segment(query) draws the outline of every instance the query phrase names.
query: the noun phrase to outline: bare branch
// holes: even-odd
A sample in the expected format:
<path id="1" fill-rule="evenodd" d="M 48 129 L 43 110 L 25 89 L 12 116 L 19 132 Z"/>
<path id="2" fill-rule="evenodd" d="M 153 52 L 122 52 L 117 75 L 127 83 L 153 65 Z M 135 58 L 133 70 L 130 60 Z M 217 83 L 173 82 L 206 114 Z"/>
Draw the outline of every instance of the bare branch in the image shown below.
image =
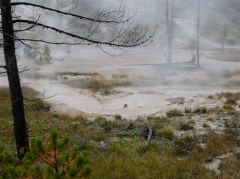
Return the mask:
<path id="1" fill-rule="evenodd" d="M 5 130 L 11 127 L 13 127 L 13 124 L 9 125 L 5 127 L 0 129 L 0 131 L 3 130 Z"/>
<path id="2" fill-rule="evenodd" d="M 26 65 L 25 67 L 24 67 L 20 69 L 19 68 L 19 73 L 23 73 L 30 70 Z"/>
<path id="3" fill-rule="evenodd" d="M 1 65 L 0 64 L 0 68 L 2 68 L 6 70 L 7 71 L 1 72 L 0 73 L 1 74 L 6 74 L 8 69 L 12 69 L 14 68 L 9 68 L 5 66 Z M 17 72 L 22 73 L 29 70 L 29 68 L 28 67 L 24 67 L 18 70 L 20 71 Z"/>
<path id="4" fill-rule="evenodd" d="M 0 68 L 2 68 L 6 69 L 7 67 L 3 65 L 0 65 Z"/>
<path id="5" fill-rule="evenodd" d="M 37 25 L 33 24 L 32 25 L 24 29 L 16 30 L 13 31 L 17 33 L 20 32 L 28 31 L 32 29 Z M 38 22 L 40 18 L 40 14 L 38 18 L 36 21 L 37 22 Z"/>
<path id="6" fill-rule="evenodd" d="M 30 48 L 31 50 L 32 48 L 29 44 L 25 43 L 22 39 L 19 39 L 19 38 L 15 36 L 15 40 L 17 40 L 22 44 Z"/>
<path id="7" fill-rule="evenodd" d="M 34 24 L 41 27 L 52 30 L 58 33 L 67 35 L 68 36 L 81 40 L 86 41 L 93 44 L 106 45 L 112 46 L 119 47 L 129 48 L 139 46 L 149 41 L 152 37 L 152 35 L 148 36 L 150 37 L 147 36 L 148 30 L 147 28 L 142 28 L 144 29 L 139 30 L 139 32 L 134 34 L 130 32 L 125 34 L 119 39 L 117 39 L 118 41 L 111 42 L 107 41 L 100 41 L 87 38 L 81 36 L 68 32 L 62 30 L 54 27 L 43 24 L 38 22 L 34 22 L 29 20 L 25 20 L 17 19 L 19 20 L 14 20 L 13 23 L 21 23 Z"/>
<path id="8" fill-rule="evenodd" d="M 72 46 L 77 45 L 93 45 L 89 43 L 75 43 L 61 42 L 53 42 L 40 39 L 31 39 L 23 38 L 19 38 L 15 40 L 27 41 L 32 42 L 37 42 L 49 44 L 54 45 L 74 45 Z"/>
<path id="9" fill-rule="evenodd" d="M 40 100 L 44 100 L 48 99 L 53 98 L 58 95 L 56 94 L 52 94 L 54 95 L 48 96 L 46 98 L 45 94 L 46 90 L 45 92 L 45 88 L 44 90 L 40 96 L 41 97 L 36 98 L 32 98 L 32 99 L 26 97 L 22 98 L 27 101 L 32 102 Z"/>
<path id="10" fill-rule="evenodd" d="M 123 20 L 119 20 L 120 18 L 117 20 L 116 19 L 110 20 L 103 20 L 96 18 L 91 18 L 78 15 L 66 12 L 61 11 L 56 9 L 49 8 L 44 6 L 39 5 L 25 2 L 15 2 L 10 4 L 13 6 L 17 6 L 19 5 L 28 6 L 37 7 L 42 9 L 54 12 L 61 14 L 70 16 L 78 18 L 82 20 L 86 20 L 95 22 L 100 23 L 124 23 L 129 21 L 129 19 Z M 105 13 L 104 15 L 104 13 L 100 16 L 105 17 L 110 13 Z M 98 15 L 97 17 L 99 17 Z"/>

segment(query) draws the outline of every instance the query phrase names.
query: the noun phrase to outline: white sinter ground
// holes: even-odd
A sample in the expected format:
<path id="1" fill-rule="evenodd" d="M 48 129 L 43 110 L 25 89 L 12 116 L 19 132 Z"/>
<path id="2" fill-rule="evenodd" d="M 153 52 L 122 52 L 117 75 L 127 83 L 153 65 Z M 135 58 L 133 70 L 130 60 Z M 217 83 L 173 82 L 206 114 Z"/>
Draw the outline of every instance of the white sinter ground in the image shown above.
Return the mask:
<path id="1" fill-rule="evenodd" d="M 206 98 L 209 94 L 213 94 L 225 91 L 238 91 L 240 82 L 240 63 L 236 59 L 226 60 L 220 60 L 217 50 L 205 50 L 201 51 L 201 68 L 197 69 L 191 64 L 184 63 L 191 60 L 191 54 L 189 50 L 174 50 L 174 65 L 170 66 L 166 65 L 166 61 L 162 52 L 158 48 L 152 47 L 133 49 L 120 56 L 111 56 L 104 54 L 101 50 L 93 48 L 84 48 L 80 46 L 71 50 L 71 53 L 65 53 L 63 47 L 61 51 L 54 51 L 51 64 L 37 66 L 29 61 L 21 61 L 19 66 L 23 66 L 27 63 L 31 70 L 22 76 L 22 82 L 40 92 L 44 92 L 45 97 L 54 96 L 45 100 L 52 104 L 54 110 L 74 115 L 83 113 L 90 114 L 94 116 L 99 115 L 113 116 L 117 114 L 134 119 L 140 116 L 155 115 L 163 115 L 167 110 L 175 108 L 183 109 L 187 107 L 205 106 L 212 107 L 223 104 L 221 101 L 212 101 Z M 63 81 L 57 74 L 62 72 L 99 73 L 109 78 L 114 74 L 126 74 L 131 82 L 130 86 L 116 88 L 115 90 L 119 92 L 108 96 L 97 95 L 85 89 L 79 88 L 74 88 L 63 83 Z M 0 77 L 0 86 L 7 85 L 5 77 Z M 128 108 L 123 108 L 125 104 Z"/>

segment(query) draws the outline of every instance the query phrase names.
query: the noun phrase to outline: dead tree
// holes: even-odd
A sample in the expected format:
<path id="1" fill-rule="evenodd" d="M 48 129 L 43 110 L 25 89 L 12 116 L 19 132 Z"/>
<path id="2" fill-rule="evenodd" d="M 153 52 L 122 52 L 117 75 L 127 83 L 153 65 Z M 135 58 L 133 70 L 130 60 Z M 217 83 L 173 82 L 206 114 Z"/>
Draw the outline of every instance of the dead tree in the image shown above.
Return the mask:
<path id="1" fill-rule="evenodd" d="M 196 57 L 197 63 L 197 67 L 200 67 L 200 11 L 201 7 L 200 0 L 198 0 L 198 8 L 197 23 L 197 59 Z"/>
<path id="2" fill-rule="evenodd" d="M 168 63 L 172 63 L 172 54 L 174 33 L 174 0 L 172 1 L 171 8 L 171 15 L 169 12 L 170 7 L 169 6 L 169 0 L 166 0 L 166 16 L 167 38 L 168 50 L 168 54 L 167 59 Z"/>
<path id="3" fill-rule="evenodd" d="M 17 62 L 15 51 L 15 42 L 14 37 L 15 35 L 13 27 L 12 14 L 10 0 L 1 0 L 1 6 L 2 26 L 2 30 L 4 54 L 6 66 L 5 67 L 7 73 L 10 91 L 12 108 L 12 112 L 14 124 L 14 130 L 16 145 L 17 152 L 19 158 L 22 158 L 25 152 L 29 149 L 29 145 L 27 129 L 25 115 L 24 110 L 23 97 L 21 87 Z"/>
<path id="4" fill-rule="evenodd" d="M 119 30 L 111 36 L 111 39 L 107 38 L 107 40 L 95 39 L 93 34 L 97 33 L 93 27 L 97 27 L 102 24 L 115 26 L 119 24 L 121 25 L 129 22 L 130 18 L 126 17 L 124 6 L 116 9 L 112 9 L 98 11 L 93 17 L 87 17 L 80 15 L 62 11 L 58 9 L 48 7 L 34 3 L 22 2 L 11 2 L 11 0 L 0 0 L 1 12 L 1 31 L 3 39 L 3 46 L 6 66 L 3 66 L 8 77 L 11 97 L 12 111 L 14 126 L 14 132 L 16 144 L 16 148 L 19 159 L 21 160 L 26 152 L 29 150 L 29 144 L 27 127 L 24 109 L 24 99 L 21 88 L 19 73 L 20 71 L 18 67 L 15 50 L 15 43 L 17 42 L 29 46 L 28 43 L 31 42 L 43 43 L 57 45 L 105 45 L 122 48 L 132 48 L 146 43 L 151 39 L 153 34 L 149 34 L 148 28 L 138 26 L 134 28 L 134 32 L 130 29 L 119 28 Z M 91 24 L 87 35 L 85 36 L 70 32 L 60 28 L 48 25 L 40 21 L 40 17 L 36 20 L 30 19 L 22 19 L 21 16 L 13 16 L 14 10 L 20 6 L 31 7 L 40 9 L 43 11 L 47 11 L 51 12 L 55 15 L 59 14 L 63 16 L 67 16 L 78 19 L 80 21 L 85 21 Z M 50 41 L 46 39 L 38 39 L 24 38 L 21 33 L 32 30 L 38 27 L 63 35 L 73 39 L 73 42 Z"/>
<path id="5" fill-rule="evenodd" d="M 220 32 L 220 38 L 221 52 L 224 53 L 225 51 L 225 42 L 228 35 L 228 28 L 229 27 L 225 26 L 221 29 L 223 30 Z"/>

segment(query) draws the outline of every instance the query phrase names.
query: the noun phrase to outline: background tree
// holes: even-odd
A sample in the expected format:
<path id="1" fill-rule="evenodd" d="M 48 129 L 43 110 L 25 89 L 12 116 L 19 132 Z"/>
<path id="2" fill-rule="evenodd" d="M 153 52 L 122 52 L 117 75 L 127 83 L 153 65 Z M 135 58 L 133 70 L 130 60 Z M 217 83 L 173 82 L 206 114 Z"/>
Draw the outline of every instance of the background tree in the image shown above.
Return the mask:
<path id="1" fill-rule="evenodd" d="M 198 8 L 197 23 L 197 59 L 196 57 L 197 62 L 197 66 L 200 67 L 200 13 L 201 5 L 200 0 L 198 0 Z"/>
<path id="2" fill-rule="evenodd" d="M 6 72 L 8 79 L 11 97 L 12 111 L 14 126 L 14 133 L 17 153 L 19 158 L 22 159 L 24 155 L 29 149 L 29 144 L 27 126 L 24 110 L 24 98 L 22 93 L 19 73 L 23 70 L 19 70 L 16 57 L 15 46 L 15 41 L 28 46 L 28 42 L 33 42 L 60 45 L 107 45 L 122 48 L 130 48 L 142 45 L 149 41 L 152 37 L 149 32 L 147 27 L 142 27 L 138 25 L 134 30 L 134 36 L 132 33 L 131 29 L 123 28 L 123 24 L 129 22 L 130 18 L 126 16 L 125 6 L 120 6 L 120 8 L 113 9 L 101 10 L 95 13 L 94 16 L 89 17 L 76 14 L 69 12 L 62 11 L 56 8 L 52 8 L 34 3 L 26 2 L 11 2 L 11 0 L 0 0 L 1 12 L 1 31 L 3 38 L 3 44 L 5 61 L 6 65 L 1 67 L 6 70 Z M 81 33 L 81 28 L 79 33 L 68 31 L 61 28 L 49 25 L 41 21 L 40 17 L 28 19 L 22 19 L 22 16 L 14 16 L 14 10 L 20 6 L 27 7 L 32 7 L 53 13 L 55 14 L 47 18 L 54 18 L 55 15 L 61 15 L 65 18 L 69 17 L 77 19 L 83 23 L 87 22 L 88 26 L 87 32 Z M 36 39 L 28 38 L 24 36 L 24 31 L 29 31 L 38 27 L 60 34 L 69 38 L 71 38 L 71 41 L 67 40 L 61 42 L 56 40 L 52 41 L 40 38 Z M 100 32 L 96 30 L 102 25 L 112 27 L 117 26 L 119 23 L 121 28 L 110 36 L 100 37 L 95 34 Z"/>
<path id="3" fill-rule="evenodd" d="M 240 1 L 236 0 L 212 0 L 211 3 L 202 2 L 202 7 L 204 4 L 204 8 L 203 10 L 207 13 L 202 15 L 201 24 L 201 36 L 206 38 L 214 42 L 219 44 L 220 51 L 223 53 L 226 45 L 230 46 L 234 46 L 239 43 L 240 39 L 240 34 L 239 32 L 240 28 L 239 13 L 238 8 L 239 10 Z"/>
<path id="4" fill-rule="evenodd" d="M 167 35 L 168 52 L 168 54 L 167 59 L 168 63 L 172 63 L 172 52 L 174 36 L 174 3 L 175 1 L 173 0 L 170 6 L 169 0 L 166 0 L 166 19 Z"/>
<path id="5" fill-rule="evenodd" d="M 225 44 L 228 33 L 228 29 L 227 26 L 225 26 L 221 29 L 220 38 L 219 36 L 220 40 L 221 48 L 221 52 L 223 52 L 224 54 L 225 48 Z"/>

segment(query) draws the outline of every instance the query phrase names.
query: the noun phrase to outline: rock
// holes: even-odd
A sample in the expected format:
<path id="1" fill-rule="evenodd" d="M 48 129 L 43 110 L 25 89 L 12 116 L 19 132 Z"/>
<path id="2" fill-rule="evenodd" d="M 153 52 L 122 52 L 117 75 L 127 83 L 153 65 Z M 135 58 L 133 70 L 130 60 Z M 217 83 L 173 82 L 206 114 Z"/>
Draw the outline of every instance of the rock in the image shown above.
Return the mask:
<path id="1" fill-rule="evenodd" d="M 128 108 L 128 105 L 126 104 L 122 107 L 124 108 Z"/>
<path id="2" fill-rule="evenodd" d="M 103 141 L 100 141 L 98 145 L 100 147 L 106 147 L 107 144 Z"/>

